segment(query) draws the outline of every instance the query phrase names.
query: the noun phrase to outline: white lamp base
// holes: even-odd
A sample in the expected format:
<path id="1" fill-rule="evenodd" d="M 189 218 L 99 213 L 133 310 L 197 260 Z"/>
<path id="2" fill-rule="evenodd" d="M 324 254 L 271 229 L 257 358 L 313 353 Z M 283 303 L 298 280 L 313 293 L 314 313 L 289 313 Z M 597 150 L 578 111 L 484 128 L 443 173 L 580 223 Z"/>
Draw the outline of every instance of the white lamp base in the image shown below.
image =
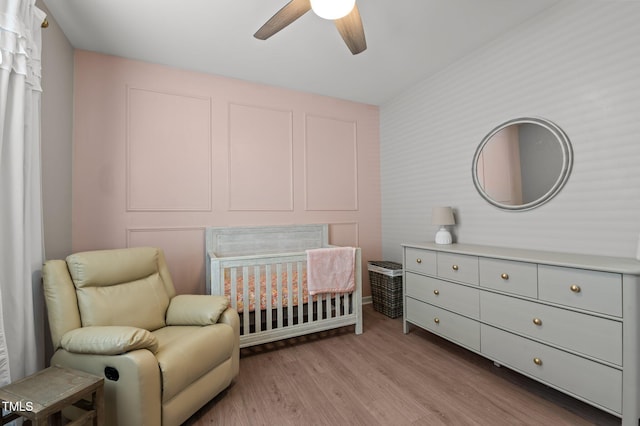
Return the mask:
<path id="1" fill-rule="evenodd" d="M 452 237 L 449 231 L 448 231 L 443 225 L 437 233 L 436 232 L 435 240 L 436 244 L 451 244 L 452 242 Z"/>

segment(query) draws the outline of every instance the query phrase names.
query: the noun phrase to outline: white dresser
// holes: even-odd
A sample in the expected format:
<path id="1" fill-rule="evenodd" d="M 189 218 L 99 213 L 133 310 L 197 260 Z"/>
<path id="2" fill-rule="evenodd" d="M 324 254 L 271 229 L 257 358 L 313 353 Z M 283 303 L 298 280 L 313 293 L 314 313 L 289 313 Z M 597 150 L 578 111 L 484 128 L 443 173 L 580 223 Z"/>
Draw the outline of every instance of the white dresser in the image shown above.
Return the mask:
<path id="1" fill-rule="evenodd" d="M 408 333 L 410 324 L 416 325 L 521 373 L 622 418 L 623 425 L 640 425 L 640 262 L 633 259 L 580 255 L 462 244 L 440 245 L 433 243 L 407 243 L 403 245 L 404 332 Z"/>

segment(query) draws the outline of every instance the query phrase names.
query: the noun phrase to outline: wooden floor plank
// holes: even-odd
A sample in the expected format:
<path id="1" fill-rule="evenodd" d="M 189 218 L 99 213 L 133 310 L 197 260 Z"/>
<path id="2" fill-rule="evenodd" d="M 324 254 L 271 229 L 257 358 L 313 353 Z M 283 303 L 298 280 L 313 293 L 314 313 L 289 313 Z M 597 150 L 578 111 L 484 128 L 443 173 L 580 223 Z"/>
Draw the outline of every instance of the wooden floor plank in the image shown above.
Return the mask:
<path id="1" fill-rule="evenodd" d="M 496 367 L 491 361 L 414 326 L 408 335 L 402 334 L 402 319 L 391 319 L 373 310 L 372 305 L 364 305 L 364 333 L 358 336 L 348 327 L 245 349 L 241 350 L 240 375 L 228 389 L 205 406 L 184 424 L 191 426 L 220 425 L 522 425 L 620 425 L 619 419 L 507 369 Z"/>

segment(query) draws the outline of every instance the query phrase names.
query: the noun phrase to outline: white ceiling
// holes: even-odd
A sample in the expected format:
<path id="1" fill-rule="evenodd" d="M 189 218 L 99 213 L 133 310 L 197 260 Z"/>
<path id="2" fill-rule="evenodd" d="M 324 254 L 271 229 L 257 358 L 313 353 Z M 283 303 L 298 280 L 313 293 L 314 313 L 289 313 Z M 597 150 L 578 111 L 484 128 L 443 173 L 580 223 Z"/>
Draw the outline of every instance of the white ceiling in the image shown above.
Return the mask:
<path id="1" fill-rule="evenodd" d="M 74 47 L 129 58 L 299 90 L 377 105 L 383 104 L 419 81 L 442 70 L 448 65 L 560 1 L 550 0 L 357 0 L 369 48 L 358 56 L 351 55 L 331 21 L 325 21 L 310 12 L 268 40 L 260 41 L 253 37 L 254 32 L 289 0 L 44 0 L 45 4 Z"/>

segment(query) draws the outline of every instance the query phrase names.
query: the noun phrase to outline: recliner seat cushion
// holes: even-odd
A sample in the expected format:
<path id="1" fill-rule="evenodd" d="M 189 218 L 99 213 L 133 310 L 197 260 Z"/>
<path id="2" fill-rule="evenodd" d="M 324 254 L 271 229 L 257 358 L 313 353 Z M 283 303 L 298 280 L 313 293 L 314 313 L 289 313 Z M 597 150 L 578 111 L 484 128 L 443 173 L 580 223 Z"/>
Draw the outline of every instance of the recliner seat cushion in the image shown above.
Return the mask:
<path id="1" fill-rule="evenodd" d="M 162 375 L 162 402 L 167 402 L 202 376 L 221 364 L 232 356 L 235 338 L 233 328 L 226 324 L 215 324 L 201 327 L 195 326 L 168 326 L 157 330 L 152 333 L 158 339 L 159 345 L 156 355 Z"/>
<path id="2" fill-rule="evenodd" d="M 84 327 L 72 330 L 64 334 L 61 340 L 61 347 L 68 352 L 75 353 L 103 355 L 116 355 L 140 349 L 146 349 L 154 353 L 158 350 L 158 342 L 156 337 L 149 331 L 141 328 L 122 326 L 94 326 L 92 327 Z"/>

